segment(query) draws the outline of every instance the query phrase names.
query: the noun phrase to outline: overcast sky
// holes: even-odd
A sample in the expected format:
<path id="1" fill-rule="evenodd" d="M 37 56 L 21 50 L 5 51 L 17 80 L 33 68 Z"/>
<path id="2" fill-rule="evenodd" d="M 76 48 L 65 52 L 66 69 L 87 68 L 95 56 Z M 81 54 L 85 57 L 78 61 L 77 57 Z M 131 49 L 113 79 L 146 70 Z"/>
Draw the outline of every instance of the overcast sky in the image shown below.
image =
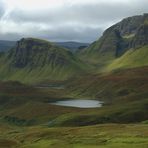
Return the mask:
<path id="1" fill-rule="evenodd" d="M 23 37 L 31 37 L 44 38 L 53 41 L 72 41 L 91 42 L 97 39 L 102 33 L 104 29 L 128 16 L 139 15 L 148 12 L 148 0 L 0 0 L 0 40 L 18 40 Z"/>

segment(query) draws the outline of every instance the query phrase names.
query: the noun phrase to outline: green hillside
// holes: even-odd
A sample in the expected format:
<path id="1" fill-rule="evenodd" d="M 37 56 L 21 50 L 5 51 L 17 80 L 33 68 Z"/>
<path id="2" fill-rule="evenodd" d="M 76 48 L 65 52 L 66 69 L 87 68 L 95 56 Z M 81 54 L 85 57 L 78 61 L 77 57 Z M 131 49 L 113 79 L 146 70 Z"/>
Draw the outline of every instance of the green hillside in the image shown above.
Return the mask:
<path id="1" fill-rule="evenodd" d="M 83 50 L 78 54 L 80 58 L 87 62 L 91 64 L 97 65 L 99 67 L 104 66 L 110 62 L 114 59 L 115 59 L 116 55 L 116 50 L 118 45 L 117 44 L 122 40 L 119 33 L 118 32 L 111 29 L 108 29 L 99 40 L 98 40 L 93 43 L 87 48 Z"/>
<path id="2" fill-rule="evenodd" d="M 80 127 L 51 128 L 40 126 L 31 127 L 27 128 L 26 127 L 22 128 L 11 127 L 7 125 L 2 124 L 0 129 L 0 147 L 5 148 L 39 148 L 99 148 L 134 148 L 147 148 L 148 142 L 148 134 L 147 130 L 148 126 L 143 124 L 133 124 L 127 125 L 123 124 L 117 125 L 119 124 L 109 124 L 92 126 Z"/>
<path id="3" fill-rule="evenodd" d="M 108 68 L 105 68 L 105 71 L 108 71 L 116 69 L 131 68 L 137 67 L 148 66 L 148 46 L 146 46 L 136 49 L 132 49 L 128 51 L 122 56 L 116 59 L 110 64 L 106 67 Z"/>
<path id="4" fill-rule="evenodd" d="M 16 46 L 12 48 L 9 52 L 4 55 L 6 56 L 1 57 L 0 79 L 3 80 L 18 80 L 22 82 L 32 83 L 35 82 L 39 82 L 43 80 L 48 80 L 52 79 L 57 80 L 63 80 L 68 78 L 74 75 L 74 74 L 83 72 L 87 66 L 85 65 L 69 51 L 61 47 L 55 45 L 47 41 L 36 39 L 30 38 L 26 38 L 28 39 L 23 39 L 17 42 Z"/>

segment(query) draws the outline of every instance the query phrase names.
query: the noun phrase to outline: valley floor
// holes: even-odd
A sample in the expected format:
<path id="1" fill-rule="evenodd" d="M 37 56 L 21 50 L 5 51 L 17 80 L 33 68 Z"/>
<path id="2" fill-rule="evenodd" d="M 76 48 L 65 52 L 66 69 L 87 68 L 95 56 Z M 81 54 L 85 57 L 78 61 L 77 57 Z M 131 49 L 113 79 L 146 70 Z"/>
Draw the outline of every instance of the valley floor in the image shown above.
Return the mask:
<path id="1" fill-rule="evenodd" d="M 0 82 L 0 148 L 148 148 L 148 80 L 147 76 L 148 72 L 148 67 L 142 67 L 144 68 L 129 69 L 125 71 L 117 71 L 107 75 L 100 75 L 96 74 L 83 76 L 76 79 L 65 82 L 65 86 L 59 89 L 56 84 L 52 89 L 48 84 L 38 87 L 31 86 L 22 84 L 18 82 Z M 100 108 L 85 109 L 51 105 L 51 101 L 70 99 L 71 98 L 77 99 L 82 98 L 100 98 L 106 103 Z"/>

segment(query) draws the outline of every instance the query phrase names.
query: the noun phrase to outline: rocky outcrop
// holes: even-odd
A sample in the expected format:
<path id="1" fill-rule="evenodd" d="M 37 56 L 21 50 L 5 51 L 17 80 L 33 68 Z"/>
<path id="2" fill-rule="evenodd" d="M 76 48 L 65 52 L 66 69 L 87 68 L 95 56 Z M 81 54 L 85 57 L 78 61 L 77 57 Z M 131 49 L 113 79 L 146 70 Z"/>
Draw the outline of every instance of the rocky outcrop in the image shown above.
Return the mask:
<path id="1" fill-rule="evenodd" d="M 148 45 L 148 24 L 144 24 L 142 25 L 141 25 L 137 31 L 136 35 L 135 36 L 131 42 L 129 48 L 138 48 L 142 46 Z"/>
<path id="2" fill-rule="evenodd" d="M 17 42 L 16 46 L 9 52 L 8 57 L 10 59 L 12 59 L 12 65 L 15 67 L 19 68 L 23 68 L 27 66 L 32 67 L 40 67 L 50 64 L 48 65 L 52 65 L 52 67 L 59 65 L 68 65 L 69 63 L 67 57 L 72 57 L 72 53 L 66 50 L 51 43 L 46 41 L 37 39 L 28 38 L 26 39 L 21 39 L 21 40 Z"/>

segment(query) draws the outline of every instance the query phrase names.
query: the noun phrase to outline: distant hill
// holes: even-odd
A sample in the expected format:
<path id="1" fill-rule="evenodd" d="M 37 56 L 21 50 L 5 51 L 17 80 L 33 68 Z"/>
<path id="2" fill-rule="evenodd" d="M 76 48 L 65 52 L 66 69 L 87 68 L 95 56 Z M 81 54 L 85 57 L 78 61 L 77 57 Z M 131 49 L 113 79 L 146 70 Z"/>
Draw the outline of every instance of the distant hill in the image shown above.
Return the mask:
<path id="1" fill-rule="evenodd" d="M 75 52 L 79 49 L 81 49 L 85 48 L 89 46 L 89 43 L 85 43 L 75 42 L 53 42 L 56 44 L 60 46 L 66 48 L 71 50 L 69 51 Z"/>
<path id="2" fill-rule="evenodd" d="M 16 44 L 12 49 L 3 56 L 2 55 L 1 60 L 0 62 L 2 66 L 0 70 L 0 78 L 4 80 L 18 80 L 29 83 L 34 82 L 39 82 L 43 80 L 48 80 L 52 79 L 57 80 L 62 80 L 72 76 L 73 75 L 77 73 L 82 72 L 85 67 L 83 63 L 73 54 L 68 50 L 64 48 L 51 43 L 47 41 L 38 39 L 30 38 L 24 38 L 19 41 Z"/>
<path id="3" fill-rule="evenodd" d="M 7 51 L 15 45 L 17 43 L 14 41 L 12 41 L 0 40 L 0 52 L 3 52 Z"/>

